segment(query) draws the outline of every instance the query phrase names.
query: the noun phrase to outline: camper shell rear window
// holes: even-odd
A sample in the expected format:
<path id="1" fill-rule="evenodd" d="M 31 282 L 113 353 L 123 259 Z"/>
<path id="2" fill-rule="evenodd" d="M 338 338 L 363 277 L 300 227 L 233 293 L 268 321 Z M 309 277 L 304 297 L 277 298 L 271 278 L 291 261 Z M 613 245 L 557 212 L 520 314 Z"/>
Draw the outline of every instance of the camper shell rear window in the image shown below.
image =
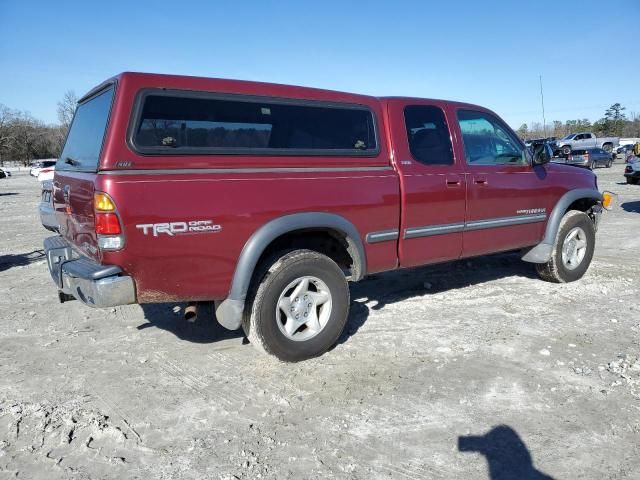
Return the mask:
<path id="1" fill-rule="evenodd" d="M 109 119 L 114 92 L 114 84 L 111 85 L 82 101 L 78 105 L 68 133 L 62 153 L 56 164 L 56 170 L 73 170 L 95 172 L 97 171 L 105 134 Z"/>
<path id="2" fill-rule="evenodd" d="M 148 89 L 142 92 L 137 98 L 133 121 L 129 131 L 129 141 L 132 148 L 141 154 L 162 155 L 210 154 L 284 155 L 375 156 L 379 151 L 374 115 L 368 107 L 362 105 L 330 103 L 326 102 L 189 91 Z"/>

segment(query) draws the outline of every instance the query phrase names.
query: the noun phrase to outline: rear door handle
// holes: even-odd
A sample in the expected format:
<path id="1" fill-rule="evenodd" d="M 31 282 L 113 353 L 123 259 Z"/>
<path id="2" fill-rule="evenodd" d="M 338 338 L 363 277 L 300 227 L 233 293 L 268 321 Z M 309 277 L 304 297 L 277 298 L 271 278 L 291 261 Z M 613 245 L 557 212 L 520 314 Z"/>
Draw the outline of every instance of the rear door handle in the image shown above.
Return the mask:
<path id="1" fill-rule="evenodd" d="M 488 183 L 487 178 L 483 176 L 478 176 L 474 177 L 474 183 L 481 185 L 487 185 Z"/>

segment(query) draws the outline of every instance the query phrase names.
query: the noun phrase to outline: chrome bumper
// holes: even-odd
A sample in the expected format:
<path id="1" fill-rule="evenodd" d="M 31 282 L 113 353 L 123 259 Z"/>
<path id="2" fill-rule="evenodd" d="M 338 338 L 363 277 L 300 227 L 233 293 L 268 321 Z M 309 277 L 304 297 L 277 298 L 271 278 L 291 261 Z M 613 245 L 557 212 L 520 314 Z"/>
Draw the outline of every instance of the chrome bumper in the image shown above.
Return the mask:
<path id="1" fill-rule="evenodd" d="M 51 277 L 60 291 L 81 301 L 90 307 L 99 308 L 136 303 L 135 286 L 132 278 L 122 274 L 122 270 L 116 266 L 107 266 L 101 265 L 88 258 L 75 256 L 69 244 L 60 235 L 45 239 L 44 248 Z"/>

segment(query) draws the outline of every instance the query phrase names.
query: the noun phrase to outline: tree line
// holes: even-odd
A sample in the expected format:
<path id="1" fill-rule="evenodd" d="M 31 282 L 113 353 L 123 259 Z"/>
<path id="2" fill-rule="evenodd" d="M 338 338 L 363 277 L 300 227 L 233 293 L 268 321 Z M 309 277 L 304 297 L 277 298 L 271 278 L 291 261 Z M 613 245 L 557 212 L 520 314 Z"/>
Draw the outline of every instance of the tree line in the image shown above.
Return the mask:
<path id="1" fill-rule="evenodd" d="M 593 132 L 598 136 L 631 137 L 640 137 L 640 114 L 631 112 L 628 118 L 625 112 L 626 108 L 619 103 L 615 103 L 605 111 L 604 116 L 600 119 L 593 123 L 587 118 L 582 119 L 568 120 L 564 122 L 555 120 L 546 125 L 546 130 L 542 124 L 538 122 L 534 122 L 530 124 L 525 123 L 520 126 L 517 131 L 521 138 L 526 139 L 544 138 L 553 136 L 559 138 L 571 133 L 575 133 L 587 131 Z"/>
<path id="2" fill-rule="evenodd" d="M 17 161 L 26 166 L 34 159 L 57 158 L 61 153 L 69 126 L 73 117 L 78 98 L 73 91 L 68 91 L 57 105 L 58 124 L 47 124 L 35 118 L 28 112 L 12 109 L 0 103 L 0 165 L 7 161 Z"/>

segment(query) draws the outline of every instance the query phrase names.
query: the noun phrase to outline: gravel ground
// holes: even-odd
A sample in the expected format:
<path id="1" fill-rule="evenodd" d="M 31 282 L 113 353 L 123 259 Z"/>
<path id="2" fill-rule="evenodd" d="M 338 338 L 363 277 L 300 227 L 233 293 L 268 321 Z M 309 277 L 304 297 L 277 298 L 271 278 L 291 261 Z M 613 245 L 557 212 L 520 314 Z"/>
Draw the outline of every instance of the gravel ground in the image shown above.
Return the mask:
<path id="1" fill-rule="evenodd" d="M 622 164 L 598 171 L 600 187 L 619 193 L 619 206 L 602 220 L 593 264 L 583 280 L 567 285 L 548 284 L 536 279 L 532 268 L 512 253 L 375 276 L 352 287 L 352 311 L 347 329 L 337 347 L 319 359 L 288 365 L 258 354 L 237 332 L 227 332 L 214 322 L 211 311 L 204 308 L 194 325 L 183 322 L 180 305 L 168 304 L 93 310 L 77 302 L 59 304 L 42 255 L 42 241 L 48 234 L 39 224 L 36 210 L 39 199 L 38 182 L 24 174 L 0 181 L 0 478 L 286 479 L 315 478 L 481 479 L 485 478 L 628 479 L 640 478 L 640 186 L 623 184 Z"/>

